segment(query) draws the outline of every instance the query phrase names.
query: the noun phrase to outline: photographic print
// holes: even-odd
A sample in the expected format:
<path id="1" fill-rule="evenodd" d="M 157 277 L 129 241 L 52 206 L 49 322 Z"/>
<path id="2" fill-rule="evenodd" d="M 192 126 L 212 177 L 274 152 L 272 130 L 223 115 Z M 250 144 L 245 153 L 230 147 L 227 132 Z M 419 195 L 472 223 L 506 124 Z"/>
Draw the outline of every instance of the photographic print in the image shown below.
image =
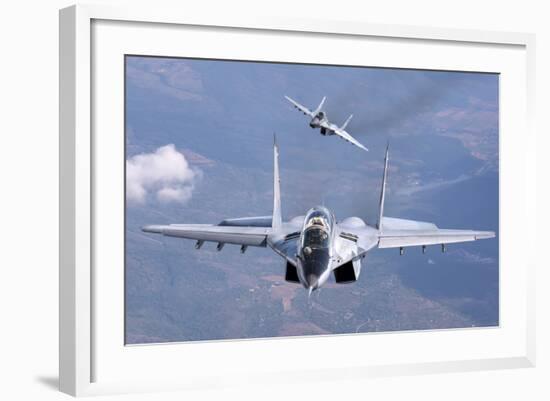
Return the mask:
<path id="1" fill-rule="evenodd" d="M 499 75 L 490 73 L 424 70 L 126 55 L 125 68 L 125 344 L 202 341 L 485 327 L 499 326 Z"/>

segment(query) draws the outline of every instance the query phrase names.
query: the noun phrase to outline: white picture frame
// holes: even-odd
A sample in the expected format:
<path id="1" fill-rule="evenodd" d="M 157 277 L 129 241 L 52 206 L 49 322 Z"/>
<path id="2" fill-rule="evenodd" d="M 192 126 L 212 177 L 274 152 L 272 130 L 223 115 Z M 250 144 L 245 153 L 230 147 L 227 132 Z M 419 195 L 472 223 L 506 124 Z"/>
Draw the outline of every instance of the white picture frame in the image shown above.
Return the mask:
<path id="1" fill-rule="evenodd" d="M 183 10 L 165 10 L 153 8 L 113 8 L 106 6 L 79 5 L 60 10 L 60 365 L 60 390 L 73 395 L 85 395 L 173 389 L 192 389 L 243 384 L 252 377 L 256 383 L 350 377 L 359 379 L 372 376 L 535 366 L 534 315 L 534 271 L 536 261 L 528 240 L 518 238 L 511 228 L 535 231 L 535 184 L 534 173 L 535 137 L 532 126 L 534 75 L 534 36 L 528 34 L 382 25 L 345 21 L 298 20 L 251 16 L 227 19 L 210 15 L 188 14 Z M 465 51 L 466 58 L 462 64 L 453 61 L 450 52 L 447 60 L 429 61 L 429 57 L 406 64 L 411 68 L 476 70 L 474 60 L 467 60 L 469 51 L 484 52 L 495 48 L 495 57 L 478 70 L 503 73 L 509 77 L 501 93 L 502 111 L 509 113 L 502 122 L 501 136 L 501 197 L 505 204 L 501 206 L 501 255 L 514 259 L 522 255 L 518 276 L 504 276 L 501 306 L 504 312 L 515 314 L 503 317 L 500 328 L 485 330 L 453 330 L 429 334 L 413 333 L 370 336 L 368 342 L 383 350 L 385 346 L 400 347 L 404 352 L 398 357 L 371 353 L 371 361 L 365 361 L 360 352 L 336 360 L 330 349 L 342 348 L 342 337 L 351 349 L 367 349 L 361 336 L 335 336 L 244 341 L 230 341 L 178 346 L 188 357 L 188 367 L 181 366 L 181 359 L 170 345 L 124 348 L 116 314 L 107 317 L 94 295 L 100 285 L 109 294 L 123 291 L 118 278 L 94 273 L 94 266 L 110 254 L 98 255 L 94 237 L 103 226 L 99 220 L 103 209 L 95 194 L 99 187 L 102 164 L 117 163 L 116 150 L 107 142 L 97 143 L 93 133 L 101 123 L 102 106 L 123 113 L 119 94 L 109 93 L 110 102 L 93 103 L 93 96 L 103 96 L 103 89 L 91 85 L 94 74 L 101 74 L 97 81 L 122 79 L 119 70 L 101 73 L 101 68 L 109 68 L 111 57 L 118 60 L 125 37 L 121 32 L 133 30 L 131 36 L 148 55 L 165 35 L 174 35 L 179 28 L 192 27 L 245 37 L 261 33 L 265 41 L 278 41 L 281 35 L 301 37 L 305 40 L 383 40 L 387 46 L 403 41 L 417 52 L 430 52 L 429 46 L 436 46 L 445 55 L 445 47 L 452 46 L 452 53 Z M 456 353 L 465 352 L 465 344 L 471 344 L 472 352 L 461 357 L 449 356 L 419 358 L 418 354 L 407 354 L 407 349 L 438 342 L 442 348 L 450 342 L 457 342 Z M 281 350 L 312 352 L 320 346 L 329 349 L 323 360 L 308 359 L 308 363 L 289 364 L 282 356 Z M 232 362 L 210 374 L 201 369 L 201 355 L 212 357 L 219 355 Z M 380 62 L 385 66 L 400 66 L 399 57 L 408 57 L 406 52 Z M 259 362 L 252 355 L 262 355 L 263 365 L 246 368 L 245 363 Z M 237 58 L 249 59 L 255 50 L 244 50 Z M 156 376 L 145 366 L 163 366 Z M 169 42 L 165 48 L 156 51 L 173 56 Z M 106 362 L 114 367 L 112 372 L 101 373 Z M 106 118 L 116 129 L 118 116 Z M 140 30 L 156 27 L 140 38 Z M 168 370 L 177 368 L 181 373 L 170 375 Z M 121 297 L 112 294 L 114 301 L 120 303 Z M 517 249 L 509 251 L 505 245 L 514 245 Z M 513 135 L 513 131 L 522 133 L 520 138 Z M 514 184 L 521 184 L 522 191 L 518 191 Z M 502 215 L 503 206 L 509 213 Z"/>

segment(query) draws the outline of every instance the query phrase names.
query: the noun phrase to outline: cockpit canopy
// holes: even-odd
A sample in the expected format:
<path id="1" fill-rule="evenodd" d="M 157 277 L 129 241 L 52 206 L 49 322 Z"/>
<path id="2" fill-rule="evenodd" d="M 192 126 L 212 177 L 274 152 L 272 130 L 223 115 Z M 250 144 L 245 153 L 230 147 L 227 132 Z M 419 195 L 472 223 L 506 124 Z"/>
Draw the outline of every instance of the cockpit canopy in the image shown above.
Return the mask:
<path id="1" fill-rule="evenodd" d="M 318 207 L 310 210 L 306 216 L 304 222 L 302 240 L 302 247 L 309 247 L 310 249 L 325 248 L 329 246 L 329 239 L 333 224 L 333 216 L 326 208 Z"/>
<path id="2" fill-rule="evenodd" d="M 322 207 L 317 207 L 310 210 L 307 214 L 304 220 L 304 231 L 312 226 L 317 226 L 323 228 L 329 232 L 332 230 L 333 221 L 333 217 L 331 213 L 326 208 Z"/>
<path id="3" fill-rule="evenodd" d="M 325 118 L 325 112 L 321 111 L 317 113 L 316 117 L 321 120 Z"/>
<path id="4" fill-rule="evenodd" d="M 324 229 L 316 226 L 312 226 L 304 231 L 302 239 L 303 241 L 303 249 L 306 249 L 308 246 L 310 249 L 327 248 L 329 247 L 329 236 L 328 232 Z"/>

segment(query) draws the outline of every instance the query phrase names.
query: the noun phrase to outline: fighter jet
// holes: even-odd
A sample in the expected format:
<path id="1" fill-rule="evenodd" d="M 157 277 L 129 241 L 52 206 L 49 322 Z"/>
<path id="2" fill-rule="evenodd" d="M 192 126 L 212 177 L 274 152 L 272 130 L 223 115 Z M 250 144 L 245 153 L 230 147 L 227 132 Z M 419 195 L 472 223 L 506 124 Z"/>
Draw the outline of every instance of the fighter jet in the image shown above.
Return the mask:
<path id="1" fill-rule="evenodd" d="M 364 150 L 367 151 L 369 150 L 349 134 L 345 129 L 353 117 L 351 114 L 341 127 L 339 127 L 335 124 L 329 122 L 326 112 L 321 110 L 326 99 L 324 96 L 318 107 L 313 111 L 311 111 L 306 107 L 287 96 L 284 97 L 296 108 L 307 116 L 309 116 L 311 119 L 309 124 L 311 128 L 320 128 L 320 133 L 325 136 L 336 135 Z"/>
<path id="2" fill-rule="evenodd" d="M 349 217 L 338 221 L 333 212 L 324 206 L 314 206 L 303 216 L 297 216 L 286 222 L 282 220 L 278 157 L 279 153 L 278 146 L 274 142 L 274 164 L 273 211 L 271 216 L 251 217 L 225 219 L 218 224 L 186 224 L 148 225 L 141 228 L 145 232 L 196 240 L 195 248 L 200 249 L 206 241 L 217 242 L 217 251 L 221 251 L 225 244 L 235 244 L 241 246 L 240 250 L 243 254 L 249 246 L 269 247 L 284 259 L 285 281 L 300 284 L 311 293 L 324 285 L 332 274 L 337 284 L 354 282 L 359 278 L 362 261 L 369 250 L 376 248 L 398 248 L 402 256 L 405 247 L 420 246 L 424 254 L 427 245 L 439 245 L 444 253 L 447 244 L 493 238 L 496 234 L 491 231 L 440 229 L 432 223 L 388 217 L 384 216 L 384 207 L 388 166 L 388 148 L 386 149 L 379 205 L 378 222 L 374 225 L 370 225 L 358 217 Z"/>

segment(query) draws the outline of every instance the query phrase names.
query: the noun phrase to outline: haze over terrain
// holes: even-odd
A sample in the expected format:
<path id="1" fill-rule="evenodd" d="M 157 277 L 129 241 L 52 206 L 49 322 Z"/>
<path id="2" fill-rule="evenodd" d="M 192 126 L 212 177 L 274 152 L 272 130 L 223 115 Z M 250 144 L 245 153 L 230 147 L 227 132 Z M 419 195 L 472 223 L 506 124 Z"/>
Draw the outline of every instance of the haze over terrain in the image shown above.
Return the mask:
<path id="1" fill-rule="evenodd" d="M 140 343 L 247 338 L 320 334 L 494 326 L 499 324 L 498 225 L 498 75 L 492 74 L 280 64 L 140 57 L 126 57 L 126 343 Z M 407 248 L 401 257 L 398 250 L 375 250 L 368 253 L 358 282 L 339 286 L 331 280 L 307 302 L 307 292 L 301 286 L 284 282 L 284 261 L 268 248 L 249 248 L 243 256 L 237 246 L 227 245 L 218 253 L 213 243 L 205 243 L 200 251 L 195 250 L 194 242 L 142 233 L 140 227 L 147 224 L 192 223 L 217 223 L 225 218 L 268 215 L 272 212 L 273 132 L 279 142 L 283 217 L 289 219 L 320 203 L 334 210 L 337 220 L 356 215 L 374 224 L 376 219 L 385 145 L 390 141 L 390 162 L 385 215 L 434 222 L 441 228 L 494 230 L 498 238 L 470 243 L 450 245 L 444 255 L 438 247 L 429 247 L 424 256 L 419 248 Z M 346 130 L 371 150 L 367 153 L 334 136 L 322 137 L 284 98 L 285 94 L 314 110 L 323 96 L 328 96 L 324 107 L 331 121 L 340 124 L 353 112 L 354 116 Z"/>

